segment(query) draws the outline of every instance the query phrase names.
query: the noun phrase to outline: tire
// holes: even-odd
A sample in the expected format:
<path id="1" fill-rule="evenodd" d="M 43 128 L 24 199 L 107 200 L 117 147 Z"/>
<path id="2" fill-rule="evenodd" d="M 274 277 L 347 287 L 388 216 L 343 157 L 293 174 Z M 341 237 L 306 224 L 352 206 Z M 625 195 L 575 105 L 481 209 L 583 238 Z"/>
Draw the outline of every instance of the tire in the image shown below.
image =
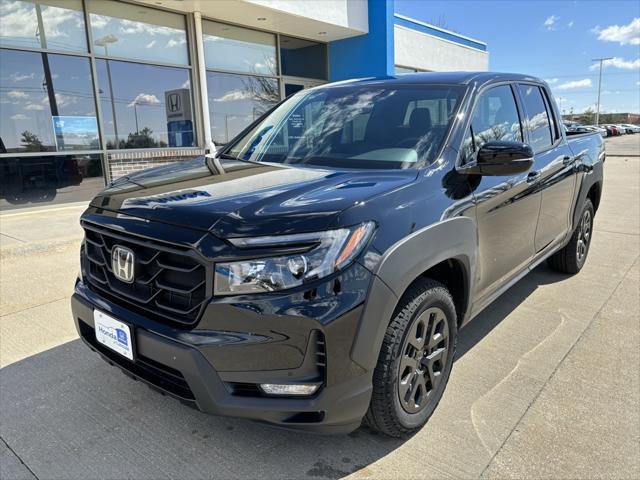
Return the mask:
<path id="1" fill-rule="evenodd" d="M 393 437 L 404 437 L 420 429 L 429 419 L 440 401 L 448 380 L 453 363 L 457 338 L 457 326 L 455 306 L 448 290 L 440 283 L 430 279 L 423 279 L 410 286 L 401 299 L 387 328 L 373 377 L 373 390 L 371 402 L 364 420 L 372 429 Z"/>
<path id="2" fill-rule="evenodd" d="M 575 229 L 567 245 L 553 255 L 548 259 L 548 263 L 551 268 L 559 272 L 570 274 L 575 274 L 579 272 L 585 264 L 591 242 L 593 231 L 594 208 L 591 201 L 587 198 L 582 210 L 579 223 Z"/>

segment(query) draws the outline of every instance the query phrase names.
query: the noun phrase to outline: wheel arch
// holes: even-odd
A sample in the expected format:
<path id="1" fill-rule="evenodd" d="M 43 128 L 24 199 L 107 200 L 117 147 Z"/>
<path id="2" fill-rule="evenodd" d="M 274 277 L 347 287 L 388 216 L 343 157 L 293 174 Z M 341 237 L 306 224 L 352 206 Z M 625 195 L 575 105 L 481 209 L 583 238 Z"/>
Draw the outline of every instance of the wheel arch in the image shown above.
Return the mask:
<path id="1" fill-rule="evenodd" d="M 375 270 L 371 288 L 365 303 L 351 353 L 352 359 L 366 369 L 371 370 L 375 367 L 386 329 L 405 291 L 416 281 L 426 277 L 443 283 L 451 292 L 456 308 L 458 325 L 464 324 L 469 318 L 477 249 L 477 230 L 475 221 L 468 217 L 456 217 L 426 227 L 401 240 L 388 249 Z"/>

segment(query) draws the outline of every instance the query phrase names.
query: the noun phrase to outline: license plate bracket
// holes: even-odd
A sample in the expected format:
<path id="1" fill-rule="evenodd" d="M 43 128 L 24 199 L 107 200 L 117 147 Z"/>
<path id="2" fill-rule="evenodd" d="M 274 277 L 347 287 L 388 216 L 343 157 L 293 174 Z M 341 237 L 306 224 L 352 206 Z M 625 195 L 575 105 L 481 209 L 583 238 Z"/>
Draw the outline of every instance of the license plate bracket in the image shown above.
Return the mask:
<path id="1" fill-rule="evenodd" d="M 95 334 L 97 342 L 131 361 L 134 361 L 134 349 L 133 328 L 127 324 L 117 319 L 98 310 L 94 310 L 94 322 Z"/>

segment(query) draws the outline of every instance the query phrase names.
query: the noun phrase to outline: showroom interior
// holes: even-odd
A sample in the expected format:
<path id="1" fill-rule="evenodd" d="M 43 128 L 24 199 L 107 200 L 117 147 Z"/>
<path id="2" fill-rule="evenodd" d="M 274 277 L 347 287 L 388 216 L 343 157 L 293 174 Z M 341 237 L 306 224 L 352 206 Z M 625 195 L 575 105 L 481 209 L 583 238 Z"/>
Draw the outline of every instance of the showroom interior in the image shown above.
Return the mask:
<path id="1" fill-rule="evenodd" d="M 424 71 L 465 70 L 488 70 L 487 44 L 395 13 L 393 1 L 359 0 L 221 0 L 214 2 L 191 0 L 140 1 L 96 0 L 0 0 L 0 206 L 1 210 L 88 201 L 106 183 L 128 173 L 201 155 L 227 142 L 268 109 L 293 93 L 332 81 Z"/>

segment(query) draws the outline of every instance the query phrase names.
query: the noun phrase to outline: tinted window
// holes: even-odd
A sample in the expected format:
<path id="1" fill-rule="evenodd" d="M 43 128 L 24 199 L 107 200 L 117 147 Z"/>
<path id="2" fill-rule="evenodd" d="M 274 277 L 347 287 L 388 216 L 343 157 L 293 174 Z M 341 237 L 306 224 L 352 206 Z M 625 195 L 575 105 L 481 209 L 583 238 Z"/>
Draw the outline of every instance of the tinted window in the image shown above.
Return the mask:
<path id="1" fill-rule="evenodd" d="M 512 90 L 508 85 L 503 85 L 491 89 L 481 95 L 476 105 L 471 124 L 476 150 L 489 141 L 522 141 L 522 134 L 520 122 L 516 105 Z"/>
<path id="2" fill-rule="evenodd" d="M 529 142 L 534 151 L 537 152 L 547 149 L 553 144 L 552 133 L 549 117 L 540 88 L 536 86 L 520 84 L 518 87 L 523 100 L 529 134 Z"/>
<path id="3" fill-rule="evenodd" d="M 327 57 L 326 50 L 326 45 L 296 38 L 284 36 L 280 36 L 280 50 L 282 74 L 284 75 L 309 78 L 325 79 L 327 75 L 327 71 L 326 61 Z"/>
<path id="4" fill-rule="evenodd" d="M 275 35 L 267 33 L 209 21 L 203 21 L 203 36 L 206 68 L 273 75 L 277 74 L 276 63 L 276 56 Z"/>
<path id="5" fill-rule="evenodd" d="M 107 56 L 118 57 L 185 65 L 189 63 L 184 16 L 163 11 L 125 3 L 108 0 L 92 0 L 86 3 L 90 14 L 90 21 L 94 46 L 96 54 Z"/>
<path id="6" fill-rule="evenodd" d="M 49 155 L 51 156 L 7 157 L 0 158 L 0 210 L 5 210 L 43 204 L 88 201 L 100 190 L 104 187 L 102 172 L 101 155 Z"/>
<path id="7" fill-rule="evenodd" d="M 195 141 L 189 69 L 157 66 L 110 60 L 97 60 L 96 64 L 102 113 L 104 121 L 104 139 L 108 149 L 130 148 L 187 147 L 195 145 Z"/>
<path id="8" fill-rule="evenodd" d="M 1 67 L 0 82 L 0 153 L 46 151 L 91 150 L 100 149 L 95 105 L 89 60 L 85 58 L 79 57 L 0 49 L 0 63 Z"/>
<path id="9" fill-rule="evenodd" d="M 370 86 L 322 88 L 300 92 L 286 101 L 260 122 L 250 132 L 236 140 L 229 153 L 240 158 L 258 161 L 351 168 L 409 168 L 432 162 L 438 152 L 455 112 L 463 88 L 455 86 L 405 86 Z"/>
<path id="10" fill-rule="evenodd" d="M 209 101 L 209 109 L 213 141 L 217 144 L 225 144 L 280 100 L 278 81 L 272 78 L 207 72 L 207 85 Z"/>
<path id="11" fill-rule="evenodd" d="M 33 0 L 0 0 L 0 45 L 10 45 L 20 47 L 82 52 L 86 52 L 87 47 L 84 18 L 81 0 L 48 0 L 40 2 Z M 42 31 L 37 27 L 42 24 Z"/>

